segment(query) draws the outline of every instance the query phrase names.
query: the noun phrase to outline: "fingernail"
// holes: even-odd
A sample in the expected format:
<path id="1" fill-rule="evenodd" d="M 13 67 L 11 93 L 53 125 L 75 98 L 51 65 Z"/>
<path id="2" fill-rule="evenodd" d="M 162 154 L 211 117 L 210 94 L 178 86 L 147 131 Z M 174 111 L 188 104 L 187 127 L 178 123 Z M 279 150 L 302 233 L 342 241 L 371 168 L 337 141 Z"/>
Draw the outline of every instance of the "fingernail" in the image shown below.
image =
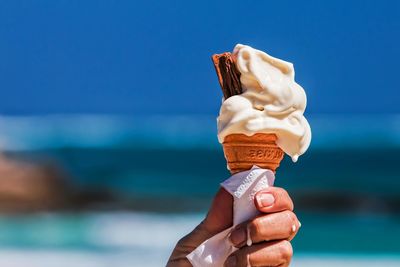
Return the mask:
<path id="1" fill-rule="evenodd" d="M 225 265 L 227 267 L 235 267 L 236 265 L 236 257 L 233 255 L 232 255 L 226 260 Z"/>
<path id="2" fill-rule="evenodd" d="M 245 242 L 247 238 L 247 233 L 246 229 L 242 228 L 235 229 L 230 235 L 230 240 L 233 245 L 236 246 L 240 245 L 240 244 Z"/>
<path id="3" fill-rule="evenodd" d="M 257 195 L 257 202 L 260 208 L 261 207 L 268 207 L 274 204 L 275 199 L 273 195 L 269 193 L 264 193 Z"/>
<path id="4" fill-rule="evenodd" d="M 298 222 L 299 224 L 299 228 L 302 226 L 300 221 Z"/>

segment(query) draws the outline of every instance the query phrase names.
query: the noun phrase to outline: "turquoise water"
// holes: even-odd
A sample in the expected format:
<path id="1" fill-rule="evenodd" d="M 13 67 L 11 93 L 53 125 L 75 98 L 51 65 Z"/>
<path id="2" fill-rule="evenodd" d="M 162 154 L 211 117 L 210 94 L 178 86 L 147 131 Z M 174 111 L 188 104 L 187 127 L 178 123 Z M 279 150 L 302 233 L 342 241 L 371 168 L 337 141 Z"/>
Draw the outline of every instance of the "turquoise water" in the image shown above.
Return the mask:
<path id="1" fill-rule="evenodd" d="M 0 228 L 4 230 L 0 235 L 0 247 L 7 247 L 11 249 L 34 249 L 71 250 L 77 249 L 91 252 L 125 249 L 149 249 L 154 247 L 169 249 L 179 239 L 181 235 L 190 231 L 204 216 L 204 212 L 194 213 L 158 213 L 128 212 L 96 212 L 74 213 L 43 213 L 37 214 L 4 216 L 0 217 Z M 382 216 L 356 216 L 348 214 L 323 214 L 315 213 L 311 214 L 300 212 L 298 216 L 302 223 L 301 232 L 292 243 L 297 250 L 304 252 L 336 253 L 347 254 L 353 253 L 360 254 L 365 253 L 400 254 L 400 247 L 398 240 L 400 236 L 400 217 Z M 156 244 L 153 240 L 152 236 L 156 237 Z"/>
<path id="2" fill-rule="evenodd" d="M 229 176 L 221 149 L 216 139 L 215 118 L 211 116 L 157 116 L 136 118 L 108 116 L 49 116 L 45 117 L 0 117 L 0 145 L 8 155 L 40 162 L 50 162 L 63 168 L 69 176 L 69 183 L 79 192 L 94 190 L 112 195 L 116 201 L 106 205 L 99 203 L 76 212 L 72 210 L 48 213 L 11 215 L 1 215 L 0 220 L 0 248 L 14 261 L 25 253 L 33 258 L 48 257 L 56 260 L 71 258 L 78 267 L 80 262 L 87 266 L 110 266 L 118 257 L 123 267 L 127 261 L 136 266 L 162 266 L 175 242 L 197 224 L 205 213 L 218 184 Z M 298 255 L 296 266 L 317 266 L 338 260 L 340 264 L 331 266 L 383 266 L 372 260 L 377 259 L 389 266 L 399 266 L 400 244 L 400 173 L 398 167 L 400 163 L 400 115 L 363 116 L 315 115 L 310 120 L 313 130 L 313 142 L 308 152 L 295 165 L 286 157 L 277 173 L 276 185 L 286 188 L 294 199 L 297 213 L 303 227 L 293 244 Z M 22 262 L 19 266 L 25 266 L 27 262 Z"/>
<path id="3" fill-rule="evenodd" d="M 56 266 L 60 267 L 65 266 L 163 266 L 169 256 L 172 248 L 177 240 L 192 229 L 201 219 L 204 214 L 182 214 L 115 212 L 90 212 L 78 214 L 44 214 L 9 216 L 0 218 L 0 227 L 2 231 L 0 235 L 0 266 Z M 355 218 L 351 215 L 343 216 L 336 215 L 322 216 L 315 214 L 301 214 L 303 227 L 297 238 L 293 242 L 295 254 L 292 266 L 387 266 L 400 266 L 400 257 L 398 244 L 399 226 L 389 218 Z M 383 249 L 382 244 L 386 245 L 387 250 Z"/>

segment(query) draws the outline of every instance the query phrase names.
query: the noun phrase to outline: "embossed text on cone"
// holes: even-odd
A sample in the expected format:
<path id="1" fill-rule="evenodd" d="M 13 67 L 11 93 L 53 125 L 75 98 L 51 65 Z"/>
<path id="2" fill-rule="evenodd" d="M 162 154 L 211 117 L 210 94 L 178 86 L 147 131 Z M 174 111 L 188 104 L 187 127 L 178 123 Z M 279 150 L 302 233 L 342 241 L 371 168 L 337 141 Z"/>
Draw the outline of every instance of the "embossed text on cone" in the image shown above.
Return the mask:
<path id="1" fill-rule="evenodd" d="M 229 169 L 232 174 L 242 171 L 249 170 L 254 165 L 261 167 L 259 168 L 269 169 L 275 172 L 284 156 L 284 152 L 276 145 L 277 138 L 275 134 L 270 134 L 258 133 L 252 136 L 247 136 L 243 134 L 232 134 L 225 137 L 223 144 L 224 153 Z"/>

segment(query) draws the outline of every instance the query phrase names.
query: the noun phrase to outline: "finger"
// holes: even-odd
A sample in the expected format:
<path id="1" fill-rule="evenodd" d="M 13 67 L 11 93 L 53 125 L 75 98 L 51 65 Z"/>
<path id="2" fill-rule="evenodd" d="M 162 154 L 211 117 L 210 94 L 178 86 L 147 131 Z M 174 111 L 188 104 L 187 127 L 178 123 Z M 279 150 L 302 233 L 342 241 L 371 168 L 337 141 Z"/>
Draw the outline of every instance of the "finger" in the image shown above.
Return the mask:
<path id="1" fill-rule="evenodd" d="M 167 266 L 192 266 L 186 257 L 191 252 L 203 242 L 217 233 L 232 226 L 232 210 L 233 200 L 232 195 L 228 193 L 225 189 L 221 188 L 217 193 L 206 217 L 193 231 L 178 241 L 176 246 L 171 255 Z"/>
<path id="2" fill-rule="evenodd" d="M 232 195 L 222 188 L 220 188 L 213 200 L 211 207 L 205 219 L 202 224 L 206 231 L 213 235 L 222 231 L 232 226 L 233 210 L 233 199 Z"/>
<path id="3" fill-rule="evenodd" d="M 250 221 L 240 224 L 231 232 L 230 236 L 230 240 L 232 244 L 236 247 L 242 247 L 249 243 L 257 243 L 265 241 L 279 240 L 283 239 L 292 240 L 297 233 L 300 227 L 300 223 L 297 218 L 297 216 L 291 211 L 287 210 L 285 211 L 279 212 L 260 216 Z M 248 238 L 250 235 L 250 240 Z"/>
<path id="4" fill-rule="evenodd" d="M 289 210 L 293 211 L 294 205 L 292 200 L 286 190 L 282 188 L 276 187 L 269 187 L 256 193 L 254 200 L 256 208 L 261 212 L 266 213 L 271 213 L 285 210 Z"/>
<path id="5" fill-rule="evenodd" d="M 291 245 L 289 241 L 285 240 L 280 240 L 282 241 L 277 241 L 259 244 L 251 246 L 240 249 L 229 256 L 225 263 L 224 267 L 245 267 L 250 266 L 254 267 L 261 266 L 289 266 L 291 259 L 293 255 L 293 250 Z"/>

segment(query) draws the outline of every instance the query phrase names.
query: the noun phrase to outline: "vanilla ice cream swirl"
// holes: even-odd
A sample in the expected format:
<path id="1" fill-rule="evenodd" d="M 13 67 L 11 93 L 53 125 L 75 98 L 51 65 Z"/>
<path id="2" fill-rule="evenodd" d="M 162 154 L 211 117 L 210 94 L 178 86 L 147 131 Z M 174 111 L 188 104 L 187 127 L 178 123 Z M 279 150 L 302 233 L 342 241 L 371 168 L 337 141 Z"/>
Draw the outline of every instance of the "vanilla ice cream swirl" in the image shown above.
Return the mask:
<path id="1" fill-rule="evenodd" d="M 243 90 L 242 94 L 230 97 L 223 102 L 221 107 L 219 116 L 217 120 L 218 124 L 218 139 L 222 143 L 227 135 L 232 134 L 244 134 L 250 136 L 256 133 L 272 133 L 277 135 L 277 145 L 296 162 L 299 156 L 303 154 L 307 149 L 311 141 L 311 130 L 309 124 L 303 114 L 305 110 L 307 101 L 305 91 L 300 85 L 295 82 L 295 74 L 293 64 L 273 57 L 264 52 L 245 45 L 237 44 L 232 55 L 241 74 L 240 80 L 242 85 Z"/>

